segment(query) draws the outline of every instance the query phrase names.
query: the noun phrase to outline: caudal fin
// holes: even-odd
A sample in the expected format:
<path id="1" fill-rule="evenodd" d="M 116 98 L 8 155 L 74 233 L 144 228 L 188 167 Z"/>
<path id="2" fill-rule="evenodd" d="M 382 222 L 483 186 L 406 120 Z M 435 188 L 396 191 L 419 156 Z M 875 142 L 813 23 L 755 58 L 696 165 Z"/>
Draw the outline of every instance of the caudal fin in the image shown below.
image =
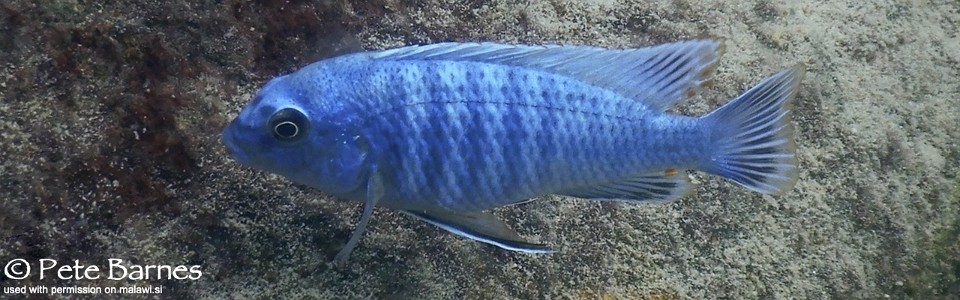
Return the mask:
<path id="1" fill-rule="evenodd" d="M 704 125 L 712 131 L 711 135 L 716 147 L 703 170 L 732 180 L 754 191 L 771 194 L 781 194 L 792 189 L 798 178 L 798 171 L 793 127 L 790 121 L 790 104 L 796 92 L 805 70 L 800 64 L 792 68 L 782 71 L 768 78 L 727 104 L 703 117 Z"/>

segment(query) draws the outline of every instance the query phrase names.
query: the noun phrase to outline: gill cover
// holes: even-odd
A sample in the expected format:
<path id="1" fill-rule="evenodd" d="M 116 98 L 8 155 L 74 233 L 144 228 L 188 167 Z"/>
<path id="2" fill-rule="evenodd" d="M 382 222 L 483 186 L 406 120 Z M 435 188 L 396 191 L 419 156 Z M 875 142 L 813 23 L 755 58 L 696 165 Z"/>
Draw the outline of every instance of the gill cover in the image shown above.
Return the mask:
<path id="1" fill-rule="evenodd" d="M 369 147 L 367 140 L 358 134 L 339 134 L 330 147 L 332 151 L 331 150 L 328 162 L 328 170 L 327 178 L 319 179 L 323 181 L 331 181 L 327 185 L 327 193 L 344 194 L 357 191 L 370 173 L 368 161 Z"/>

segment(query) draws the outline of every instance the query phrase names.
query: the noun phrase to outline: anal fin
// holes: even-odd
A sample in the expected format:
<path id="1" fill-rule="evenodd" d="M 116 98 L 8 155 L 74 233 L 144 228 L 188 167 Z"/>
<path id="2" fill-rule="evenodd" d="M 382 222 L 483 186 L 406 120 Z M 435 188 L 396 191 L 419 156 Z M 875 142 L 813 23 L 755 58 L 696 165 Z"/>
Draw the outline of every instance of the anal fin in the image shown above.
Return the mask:
<path id="1" fill-rule="evenodd" d="M 631 202 L 639 202 L 660 203 L 673 201 L 685 195 L 691 190 L 692 186 L 685 172 L 679 172 L 675 169 L 668 169 L 663 171 L 639 175 L 620 179 L 596 185 L 571 189 L 563 191 L 558 194 L 587 199 L 604 200 L 615 200 Z"/>
<path id="2" fill-rule="evenodd" d="M 491 214 L 482 212 L 472 212 L 468 213 L 450 212 L 406 210 L 402 212 L 453 233 L 461 236 L 509 250 L 530 253 L 551 253 L 555 251 L 547 246 L 526 241 L 504 223 Z"/>

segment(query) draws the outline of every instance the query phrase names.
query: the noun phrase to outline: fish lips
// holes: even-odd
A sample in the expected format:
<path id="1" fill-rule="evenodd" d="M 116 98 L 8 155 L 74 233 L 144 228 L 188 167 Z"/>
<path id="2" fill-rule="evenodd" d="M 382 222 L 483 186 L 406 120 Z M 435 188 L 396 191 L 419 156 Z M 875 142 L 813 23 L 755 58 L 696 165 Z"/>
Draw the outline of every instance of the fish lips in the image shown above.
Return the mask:
<path id="1" fill-rule="evenodd" d="M 245 151 L 240 142 L 243 138 L 238 136 L 239 127 L 244 125 L 239 124 L 237 119 L 234 119 L 226 129 L 222 132 L 221 139 L 223 143 L 229 150 L 231 158 L 243 164 L 249 164 L 251 161 L 249 154 Z"/>

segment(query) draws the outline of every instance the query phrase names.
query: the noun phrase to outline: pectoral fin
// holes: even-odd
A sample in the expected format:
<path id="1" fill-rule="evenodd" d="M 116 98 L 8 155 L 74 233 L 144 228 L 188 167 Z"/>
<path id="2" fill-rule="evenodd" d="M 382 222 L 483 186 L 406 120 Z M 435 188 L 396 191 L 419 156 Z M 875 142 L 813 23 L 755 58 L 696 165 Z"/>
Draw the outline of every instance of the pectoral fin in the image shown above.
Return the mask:
<path id="1" fill-rule="evenodd" d="M 547 246 L 526 241 L 504 223 L 491 214 L 482 212 L 463 213 L 428 211 L 419 211 L 407 210 L 402 212 L 451 232 L 471 239 L 490 244 L 509 250 L 530 253 L 551 253 L 555 251 Z"/>

